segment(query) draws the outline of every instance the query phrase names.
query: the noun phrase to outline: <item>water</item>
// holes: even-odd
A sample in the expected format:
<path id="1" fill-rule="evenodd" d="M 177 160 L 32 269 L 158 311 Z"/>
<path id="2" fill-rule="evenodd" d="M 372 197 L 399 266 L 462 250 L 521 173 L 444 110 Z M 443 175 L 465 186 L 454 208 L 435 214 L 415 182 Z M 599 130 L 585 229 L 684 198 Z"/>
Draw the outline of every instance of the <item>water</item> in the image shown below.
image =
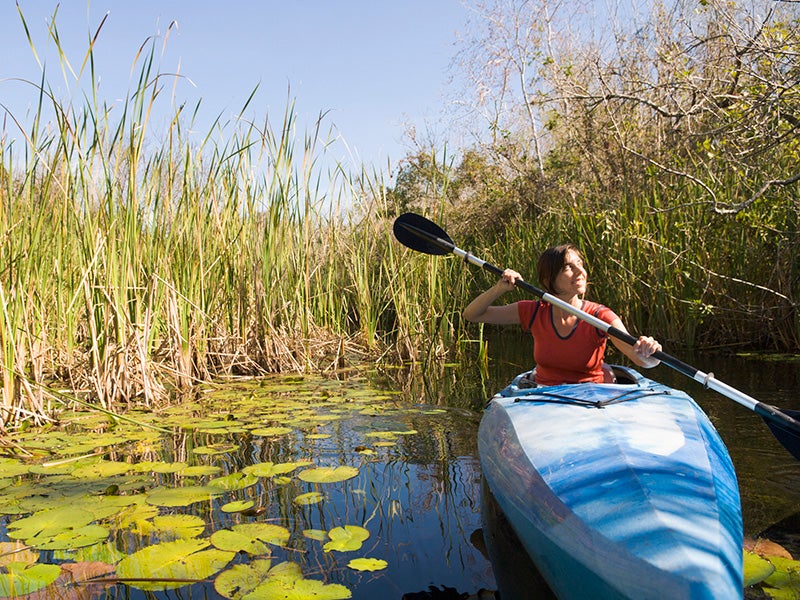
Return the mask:
<path id="1" fill-rule="evenodd" d="M 328 483 L 308 483 L 299 477 L 302 467 L 281 478 L 261 477 L 255 483 L 185 507 L 158 507 L 160 514 L 185 514 L 199 517 L 206 524 L 201 539 L 245 523 L 272 523 L 288 529 L 289 542 L 270 546 L 268 557 L 274 565 L 295 561 L 306 579 L 345 586 L 356 599 L 492 598 L 497 576 L 484 551 L 483 532 L 489 533 L 506 543 L 504 558 L 522 581 L 526 590 L 540 589 L 533 598 L 548 598 L 546 589 L 538 588 L 535 578 L 483 488 L 475 438 L 485 399 L 529 365 L 524 342 L 512 335 L 490 341 L 492 356 L 487 373 L 467 365 L 448 365 L 426 373 L 387 371 L 345 381 L 290 380 L 277 389 L 230 386 L 229 395 L 186 407 L 186 414 L 159 415 L 155 422 L 176 429 L 176 434 L 118 444 L 105 440 L 106 459 L 133 465 L 148 460 L 184 461 L 188 466 L 218 466 L 224 474 L 238 474 L 251 465 L 307 460 L 315 466 L 354 466 L 359 472 L 350 479 Z M 688 392 L 705 409 L 728 446 L 739 478 L 746 536 L 765 534 L 799 555 L 800 466 L 774 439 L 758 415 L 663 365 L 644 372 L 647 376 Z M 34 477 L 41 489 L 31 488 L 0 473 L 0 503 L 7 513 L 0 524 L 0 542 L 6 542 L 14 521 L 45 506 L 95 503 L 109 485 L 118 485 L 122 495 L 142 500 L 153 488 L 208 483 L 212 475 L 196 479 L 155 471 L 81 479 L 79 487 L 65 480 L 68 475 Z M 798 363 L 704 354 L 700 357 L 677 356 L 740 390 L 778 407 L 800 409 Z M 202 582 L 166 591 L 145 592 L 116 580 L 113 563 L 101 581 L 73 586 L 87 598 L 221 598 L 210 575 Z M 106 544 L 128 553 L 166 541 L 166 533 L 121 526 L 117 517 L 98 521 L 111 530 Z M 304 535 L 310 530 L 327 532 L 348 525 L 364 527 L 370 536 L 356 551 L 324 551 L 323 544 Z M 111 561 L 104 557 L 43 552 L 39 562 L 67 565 Z M 386 569 L 360 572 L 347 566 L 354 557 L 386 560 Z M 221 508 L 231 501 L 251 500 L 257 510 L 228 513 Z M 296 504 L 296 497 L 315 490 L 325 495 L 320 503 Z M 247 565 L 265 557 L 238 552 L 229 565 Z M 292 432 L 273 436 L 260 427 L 287 425 Z M 97 443 L 105 433 L 99 426 L 92 435 Z M 185 417 L 194 421 L 191 426 L 179 425 Z M 390 395 L 379 394 L 377 387 L 389 388 Z M 201 453 L 210 447 L 219 453 Z M 123 436 L 119 428 L 111 436 Z"/>

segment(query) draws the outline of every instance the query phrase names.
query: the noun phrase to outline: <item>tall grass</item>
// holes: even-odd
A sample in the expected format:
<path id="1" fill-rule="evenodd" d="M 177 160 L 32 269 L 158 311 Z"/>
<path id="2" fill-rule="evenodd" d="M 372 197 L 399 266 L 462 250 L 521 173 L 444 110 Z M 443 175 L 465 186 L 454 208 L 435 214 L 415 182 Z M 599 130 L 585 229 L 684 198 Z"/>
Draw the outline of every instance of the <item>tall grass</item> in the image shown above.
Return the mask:
<path id="1" fill-rule="evenodd" d="M 480 327 L 461 323 L 462 306 L 493 279 L 452 257 L 428 257 L 396 244 L 390 226 L 397 207 L 381 172 L 348 173 L 341 165 L 327 166 L 324 114 L 310 131 L 300 131 L 291 100 L 278 120 L 248 118 L 257 90 L 244 102 L 238 119 L 227 125 L 217 122 L 199 142 L 190 135 L 195 112 L 176 107 L 163 136 L 151 134 L 150 122 L 168 79 L 155 68 L 155 40 L 137 56 L 138 82 L 120 110 L 112 110 L 93 94 L 80 105 L 59 102 L 44 79 L 30 86 L 37 91 L 37 108 L 29 124 L 11 116 L 0 139 L 0 356 L 2 383 L 0 419 L 4 427 L 55 418 L 66 388 L 76 398 L 115 412 L 137 405 L 153 409 L 192 390 L 197 383 L 216 377 L 307 370 L 336 371 L 359 359 L 424 362 L 441 370 L 442 358 L 472 356 L 486 371 L 490 352 Z M 469 250 L 498 265 L 515 267 L 532 280 L 539 251 L 568 239 L 584 248 L 591 268 L 591 296 L 620 312 L 629 328 L 687 345 L 758 335 L 757 319 L 735 319 L 758 309 L 793 344 L 800 330 L 791 309 L 792 255 L 770 239 L 762 222 L 715 221 L 691 203 L 691 189 L 668 200 L 661 181 L 631 191 L 606 208 L 565 203 L 556 194 L 536 200 L 544 209 L 535 220 L 506 213 L 497 216 L 502 235 L 464 230 L 463 205 L 452 207 L 447 193 L 452 169 L 445 167 L 429 182 L 431 191 L 420 210 L 473 243 Z M 708 337 L 709 325 L 733 328 L 718 338 Z M 670 202 L 688 208 L 660 212 Z M 773 217 L 791 225 L 791 214 Z M 93 65 L 90 46 L 84 65 Z"/>

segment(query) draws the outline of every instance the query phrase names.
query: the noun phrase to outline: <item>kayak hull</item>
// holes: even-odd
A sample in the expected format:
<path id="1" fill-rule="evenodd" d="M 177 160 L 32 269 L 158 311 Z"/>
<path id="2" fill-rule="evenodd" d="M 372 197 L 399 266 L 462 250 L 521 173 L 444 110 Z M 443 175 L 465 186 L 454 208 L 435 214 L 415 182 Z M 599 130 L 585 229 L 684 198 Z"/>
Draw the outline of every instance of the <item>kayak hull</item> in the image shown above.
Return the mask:
<path id="1" fill-rule="evenodd" d="M 561 599 L 608 598 L 741 598 L 743 593 L 741 505 L 735 473 L 727 449 L 705 414 L 689 396 L 626 370 L 633 384 L 581 384 L 523 389 L 521 377 L 492 399 L 479 428 L 479 451 L 485 480 L 515 533 L 555 594 Z"/>

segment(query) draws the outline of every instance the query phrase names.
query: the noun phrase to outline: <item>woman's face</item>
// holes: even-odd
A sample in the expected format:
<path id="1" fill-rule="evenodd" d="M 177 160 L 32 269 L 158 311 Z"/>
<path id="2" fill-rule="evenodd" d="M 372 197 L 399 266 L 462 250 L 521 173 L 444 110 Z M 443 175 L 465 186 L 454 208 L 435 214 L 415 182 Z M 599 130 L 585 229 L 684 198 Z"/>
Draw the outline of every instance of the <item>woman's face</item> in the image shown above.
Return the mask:
<path id="1" fill-rule="evenodd" d="M 557 276 L 553 286 L 560 297 L 572 298 L 573 296 L 586 294 L 587 274 L 583 264 L 583 260 L 576 252 L 569 250 L 565 256 L 565 263 Z"/>

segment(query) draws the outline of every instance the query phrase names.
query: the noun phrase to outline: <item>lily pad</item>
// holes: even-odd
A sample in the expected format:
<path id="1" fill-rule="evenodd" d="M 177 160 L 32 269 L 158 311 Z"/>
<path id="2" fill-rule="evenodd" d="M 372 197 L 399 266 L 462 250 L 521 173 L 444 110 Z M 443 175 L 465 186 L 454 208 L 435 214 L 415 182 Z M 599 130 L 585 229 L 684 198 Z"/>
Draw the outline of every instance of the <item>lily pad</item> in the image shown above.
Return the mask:
<path id="1" fill-rule="evenodd" d="M 224 491 L 222 488 L 214 486 L 186 486 L 181 488 L 160 487 L 153 489 L 147 496 L 146 503 L 158 506 L 169 507 L 188 506 L 194 503 L 206 501 L 217 495 L 221 495 Z"/>
<path id="2" fill-rule="evenodd" d="M 761 582 L 770 576 L 776 570 L 770 561 L 752 552 L 744 551 L 744 587 L 746 588 Z"/>
<path id="3" fill-rule="evenodd" d="M 322 501 L 325 497 L 322 493 L 316 492 L 308 492 L 300 495 L 294 498 L 293 502 L 298 505 L 309 505 L 316 504 Z"/>
<path id="4" fill-rule="evenodd" d="M 259 463 L 245 467 L 242 472 L 260 477 L 273 477 L 277 475 L 287 474 L 302 466 L 307 466 L 314 463 L 310 461 L 297 461 L 295 462 L 280 463 L 276 464 L 269 462 Z"/>
<path id="5" fill-rule="evenodd" d="M 53 508 L 39 511 L 27 517 L 14 521 L 8 525 L 8 536 L 13 539 L 22 539 L 29 545 L 34 546 L 36 541 L 42 542 L 63 532 L 83 527 L 92 522 L 95 518 L 91 512 L 73 506 L 64 506 L 59 508 Z"/>
<path id="6" fill-rule="evenodd" d="M 359 471 L 357 468 L 349 466 L 340 466 L 338 467 L 320 467 L 307 469 L 299 473 L 298 477 L 304 481 L 314 483 L 330 483 L 348 480 L 358 475 Z"/>
<path id="7" fill-rule="evenodd" d="M 346 525 L 343 527 L 337 527 L 330 530 L 328 534 L 331 541 L 327 542 L 323 548 L 326 553 L 333 550 L 342 552 L 359 550 L 363 543 L 370 535 L 368 530 L 360 526 Z"/>
<path id="8" fill-rule="evenodd" d="M 215 590 L 224 597 L 232 600 L 237 599 L 250 592 L 262 582 L 266 579 L 271 566 L 271 559 L 260 559 L 249 562 L 249 564 L 237 564 L 217 576 L 214 582 Z"/>
<path id="9" fill-rule="evenodd" d="M 248 593 L 241 596 L 241 600 L 303 600 L 307 599 L 322 600 L 344 600 L 352 597 L 350 590 L 341 584 L 326 584 L 322 581 L 304 578 L 300 566 L 295 563 L 281 563 L 270 569 L 265 580 Z"/>
<path id="10" fill-rule="evenodd" d="M 219 488 L 226 491 L 231 491 L 243 489 L 256 484 L 260 479 L 254 475 L 250 475 L 240 472 L 235 472 L 228 475 L 216 478 L 209 481 L 207 485 Z"/>
<path id="11" fill-rule="evenodd" d="M 54 582 L 61 573 L 61 569 L 58 565 L 42 564 L 27 565 L 23 563 L 9 563 L 6 567 L 7 572 L 0 574 L 0 597 L 15 597 L 30 594 L 47 586 Z"/>
<path id="12" fill-rule="evenodd" d="M 155 528 L 163 539 L 184 539 L 195 538 L 204 532 L 206 524 L 204 520 L 196 515 L 180 514 L 164 515 L 153 517 L 153 523 Z"/>
<path id="13" fill-rule="evenodd" d="M 287 434 L 292 432 L 294 428 L 283 426 L 274 426 L 268 427 L 255 429 L 251 430 L 251 434 L 256 436 L 265 437 L 273 437 Z"/>
<path id="14" fill-rule="evenodd" d="M 282 526 L 266 523 L 245 523 L 232 526 L 232 531 L 278 546 L 284 546 L 288 541 L 290 537 L 290 531 Z"/>
<path id="15" fill-rule="evenodd" d="M 256 503 L 252 500 L 242 500 L 240 501 L 233 501 L 225 504 L 220 507 L 221 511 L 227 513 L 232 513 L 241 512 L 252 508 Z"/>
<path id="16" fill-rule="evenodd" d="M 765 585 L 764 590 L 771 598 L 792 600 L 796 598 L 800 597 L 800 561 L 775 556 L 768 559 L 775 566 L 775 572 L 763 581 Z"/>
<path id="17" fill-rule="evenodd" d="M 130 580 L 130 585 L 143 590 L 162 590 L 179 588 L 189 584 L 186 580 L 199 581 L 211 577 L 225 567 L 234 557 L 236 553 L 210 548 L 210 541 L 199 539 L 179 540 L 148 546 L 122 559 L 117 567 L 117 576 L 122 580 Z"/>
<path id="18" fill-rule="evenodd" d="M 235 552 L 245 552 L 248 554 L 256 556 L 268 554 L 269 548 L 266 543 L 253 536 L 241 531 L 235 531 L 228 529 L 223 529 L 214 532 L 211 536 L 210 541 L 217 549 Z"/>
<path id="19" fill-rule="evenodd" d="M 374 571 L 386 569 L 388 565 L 386 560 L 371 558 L 358 558 L 350 561 L 347 566 L 352 569 L 360 571 Z"/>

